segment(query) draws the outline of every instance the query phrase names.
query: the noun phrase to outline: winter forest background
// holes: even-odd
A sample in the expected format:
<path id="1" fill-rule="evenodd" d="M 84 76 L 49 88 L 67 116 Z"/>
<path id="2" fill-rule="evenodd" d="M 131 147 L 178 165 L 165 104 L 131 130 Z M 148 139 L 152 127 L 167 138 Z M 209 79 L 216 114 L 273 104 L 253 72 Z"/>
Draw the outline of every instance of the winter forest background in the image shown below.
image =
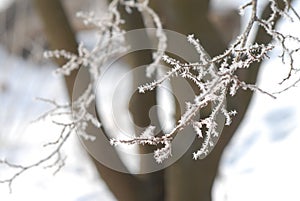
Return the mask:
<path id="1" fill-rule="evenodd" d="M 300 185 L 300 162 L 298 155 L 300 151 L 300 126 L 299 87 L 296 86 L 276 95 L 276 100 L 263 93 L 255 92 L 243 120 L 222 155 L 216 177 L 207 179 L 208 186 L 202 186 L 204 175 L 208 175 L 210 165 L 201 166 L 201 160 L 192 160 L 193 149 L 178 162 L 163 171 L 143 175 L 139 178 L 146 187 L 137 190 L 133 194 L 145 193 L 154 196 L 148 200 L 160 200 L 160 187 L 165 185 L 163 195 L 166 200 L 183 200 L 181 196 L 186 196 L 184 200 L 210 200 L 209 191 L 214 201 L 257 200 L 300 200 L 298 189 Z M 53 107 L 48 104 L 35 99 L 39 97 L 64 103 L 69 101 L 68 92 L 63 75 L 52 75 L 57 67 L 56 62 L 43 58 L 43 52 L 50 47 L 43 22 L 32 0 L 0 0 L 0 141 L 0 160 L 7 160 L 15 164 L 29 165 L 39 160 L 51 152 L 51 146 L 42 147 L 43 145 L 56 139 L 61 130 L 60 126 L 54 124 L 48 119 L 32 123 L 32 121 Z M 0 184 L 0 199 L 13 201 L 30 200 L 65 200 L 69 201 L 120 200 L 130 200 L 132 192 L 127 187 L 120 191 L 112 186 L 119 182 L 122 189 L 122 181 L 115 178 L 131 177 L 131 174 L 117 176 L 110 172 L 103 172 L 89 157 L 76 135 L 72 135 L 63 146 L 62 159 L 66 158 L 64 165 L 54 177 L 55 169 L 43 167 L 51 166 L 51 162 L 32 169 L 17 177 L 12 184 L 12 194 L 7 183 Z M 250 8 L 241 17 L 236 10 L 249 1 L 212 0 L 202 2 L 209 2 L 210 20 L 216 24 L 216 33 L 220 31 L 225 44 L 229 44 L 246 26 L 251 14 Z M 90 27 L 86 27 L 76 15 L 78 11 L 93 11 L 101 17 L 107 10 L 107 2 L 92 0 L 87 1 L 61 0 L 66 12 L 76 33 L 76 39 L 91 48 L 95 42 L 95 30 Z M 261 66 L 256 85 L 270 93 L 282 90 L 299 79 L 299 72 L 282 84 L 278 84 L 287 76 L 289 69 L 281 63 L 280 50 L 275 48 Z M 104 104 L 110 104 L 114 80 L 120 79 L 126 72 L 126 68 L 119 64 L 104 77 L 103 85 L 108 87 L 103 89 Z M 300 38 L 300 19 L 291 12 L 294 22 L 287 18 L 280 19 L 276 26 L 278 30 Z M 1 162 L 0 167 L 0 180 L 2 181 L 14 175 L 16 170 Z M 176 30 L 189 29 L 187 24 L 191 24 L 198 19 L 189 22 L 168 24 L 168 28 Z M 132 171 L 138 170 L 138 161 L 132 161 L 126 157 L 122 159 Z M 171 8 L 160 7 L 159 1 L 154 9 L 161 9 L 167 13 L 165 18 L 161 19 L 163 24 L 168 22 L 168 14 Z M 258 9 L 261 13 L 269 1 L 258 1 Z M 299 1 L 293 0 L 292 7 L 298 14 L 300 10 Z M 119 149 L 136 152 L 138 147 L 123 146 Z M 295 53 L 295 66 L 299 68 L 299 52 Z M 201 32 L 205 27 L 196 27 L 192 30 Z M 123 111 L 125 106 L 120 103 L 118 111 Z M 217 48 L 208 45 L 208 52 Z M 177 16 L 188 14 L 177 11 Z M 299 48 L 299 43 L 294 43 L 290 45 Z M 118 95 L 125 100 L 126 93 Z M 138 200 L 140 195 L 132 195 Z M 232 122 L 237 121 L 233 116 Z M 67 117 L 61 121 L 68 121 Z M 111 111 L 105 110 L 108 115 Z M 111 129 L 107 120 L 108 129 Z M 145 188 L 151 190 L 144 192 Z"/>

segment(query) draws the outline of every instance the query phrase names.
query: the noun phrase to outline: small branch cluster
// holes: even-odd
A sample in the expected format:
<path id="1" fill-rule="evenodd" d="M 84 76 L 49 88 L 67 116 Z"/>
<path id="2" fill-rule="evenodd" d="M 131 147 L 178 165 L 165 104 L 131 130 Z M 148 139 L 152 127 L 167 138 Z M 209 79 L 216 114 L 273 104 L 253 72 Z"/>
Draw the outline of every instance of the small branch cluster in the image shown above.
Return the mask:
<path id="1" fill-rule="evenodd" d="M 55 168 L 54 173 L 55 175 L 65 164 L 66 157 L 62 153 L 62 148 L 71 135 L 71 134 L 75 132 L 87 140 L 94 140 L 95 136 L 90 135 L 85 132 L 86 128 L 89 122 L 95 126 L 100 128 L 100 124 L 97 119 L 92 116 L 87 110 L 94 98 L 91 94 L 92 88 L 90 84 L 86 91 L 73 103 L 72 108 L 74 112 L 71 112 L 70 104 L 60 104 L 55 101 L 46 99 L 39 98 L 39 100 L 50 104 L 54 107 L 53 108 L 35 120 L 39 121 L 50 117 L 55 125 L 60 126 L 61 130 L 59 136 L 55 141 L 44 144 L 44 147 L 54 147 L 49 154 L 48 154 L 43 158 L 29 165 L 24 166 L 18 164 L 14 164 L 5 159 L 0 161 L 0 165 L 5 165 L 11 168 L 17 170 L 9 179 L 0 180 L 0 183 L 7 183 L 11 193 L 12 189 L 12 184 L 15 179 L 27 171 L 35 167 L 44 166 L 44 168 Z M 68 123 L 57 120 L 55 119 L 61 119 L 70 118 L 72 115 L 72 120 Z"/>
<path id="2" fill-rule="evenodd" d="M 287 34 L 282 33 L 276 30 L 275 27 L 274 22 L 277 18 L 282 17 L 287 18 L 289 21 L 294 22 L 294 19 L 292 15 L 293 13 L 299 21 L 300 19 L 298 14 L 292 6 L 288 0 L 284 0 L 280 1 L 270 0 L 270 7 L 273 13 L 266 19 L 261 19 L 256 16 L 256 21 L 266 32 L 266 33 L 272 37 L 274 41 L 278 43 L 282 52 L 280 56 L 284 64 L 288 62 L 290 69 L 286 77 L 282 80 L 281 84 L 282 83 L 289 79 L 292 75 L 297 73 L 300 69 L 295 67 L 294 62 L 298 53 L 299 53 L 300 39 L 297 37 Z M 290 15 L 290 9 L 293 12 Z"/>
<path id="3" fill-rule="evenodd" d="M 275 40 L 280 42 L 283 53 L 282 57 L 287 54 L 290 60 L 291 71 L 295 70 L 293 63 L 294 53 L 299 52 L 299 46 L 295 49 L 290 49 L 285 45 L 287 40 L 292 40 L 297 43 L 299 43 L 299 38 L 283 34 L 275 30 L 274 25 L 278 17 L 286 16 L 290 19 L 293 19 L 289 14 L 289 9 L 292 6 L 287 1 L 283 1 L 284 8 L 280 9 L 279 5 L 274 1 L 270 0 L 270 7 L 272 12 L 267 20 L 259 18 L 257 12 L 257 0 L 253 0 L 241 7 L 242 11 L 248 7 L 251 7 L 252 11 L 251 17 L 245 29 L 231 46 L 230 48 L 220 55 L 210 58 L 198 40 L 191 35 L 187 39 L 195 48 L 199 55 L 199 63 L 183 63 L 166 55 L 162 56 L 163 61 L 172 66 L 171 70 L 156 80 L 139 87 L 139 92 L 142 93 L 153 90 L 161 85 L 165 80 L 169 80 L 173 77 L 181 77 L 193 81 L 199 89 L 200 94 L 195 97 L 193 102 L 188 102 L 186 109 L 174 129 L 170 132 L 161 137 L 153 137 L 145 139 L 143 143 L 156 145 L 156 142 L 166 141 L 164 149 L 158 149 L 154 156 L 157 162 L 161 162 L 169 156 L 171 156 L 171 142 L 177 133 L 183 129 L 188 125 L 192 125 L 198 137 L 203 139 L 202 145 L 193 155 L 193 159 L 201 159 L 208 155 L 215 145 L 221 134 L 217 131 L 218 123 L 216 119 L 218 115 L 224 115 L 226 120 L 225 125 L 230 125 L 232 120 L 232 116 L 236 115 L 237 111 L 227 111 L 225 102 L 227 94 L 234 96 L 238 89 L 258 91 L 268 95 L 273 98 L 277 97 L 261 89 L 255 85 L 246 83 L 238 78 L 235 72 L 239 69 L 249 69 L 253 63 L 262 61 L 266 58 L 269 58 L 267 54 L 274 48 L 274 44 L 251 44 L 249 40 L 249 36 L 254 25 L 257 24 L 265 29 L 268 34 Z M 205 108 L 208 104 L 212 104 L 212 108 L 209 116 L 200 120 L 196 118 L 196 114 L 198 114 L 201 109 Z M 137 137 L 129 140 L 119 140 L 113 139 L 113 144 L 123 143 L 130 144 L 136 143 L 141 144 L 141 138 Z M 296 14 L 295 10 L 292 11 Z"/>
<path id="4" fill-rule="evenodd" d="M 127 12 L 131 12 L 131 9 L 136 9 L 141 12 L 147 12 L 152 18 L 156 27 L 156 35 L 158 39 L 158 44 L 157 51 L 153 53 L 153 58 L 154 62 L 149 66 L 148 71 L 149 76 L 155 71 L 166 49 L 166 36 L 162 28 L 162 25 L 158 16 L 148 5 L 148 0 L 139 3 L 134 1 L 118 0 L 113 0 L 109 5 L 107 14 L 101 18 L 97 18 L 94 12 L 87 13 L 79 12 L 76 16 L 82 19 L 85 25 L 90 26 L 94 26 L 98 32 L 98 39 L 94 46 L 91 50 L 87 48 L 81 43 L 78 47 L 78 55 L 64 50 L 56 50 L 45 52 L 44 55 L 47 58 L 62 58 L 67 61 L 63 66 L 55 71 L 56 73 L 68 76 L 74 71 L 82 67 L 88 68 L 91 79 L 91 82 L 81 96 L 70 104 L 60 104 L 53 100 L 39 98 L 39 100 L 51 104 L 53 108 L 39 117 L 35 122 L 48 118 L 50 118 L 55 125 L 61 126 L 61 131 L 57 139 L 44 145 L 44 147 L 54 146 L 53 151 L 45 157 L 38 161 L 28 166 L 24 166 L 11 163 L 7 160 L 0 160 L 0 165 L 5 165 L 17 170 L 14 175 L 7 179 L 0 180 L 0 183 L 8 183 L 10 192 L 13 181 L 28 170 L 45 164 L 45 168 L 56 168 L 55 173 L 59 171 L 64 166 L 66 158 L 62 156 L 62 148 L 72 133 L 76 132 L 80 136 L 87 140 L 94 140 L 95 136 L 87 133 L 86 130 L 89 123 L 100 128 L 100 124 L 95 116 L 88 112 L 88 109 L 95 100 L 95 96 L 93 91 L 100 74 L 100 68 L 110 59 L 117 55 L 126 51 L 128 47 L 126 47 L 124 35 L 125 31 L 120 28 L 120 25 L 126 22 L 121 17 L 118 8 L 119 5 L 126 6 Z M 148 136 L 153 128 L 150 127 L 148 131 L 144 133 L 144 137 L 140 139 L 140 144 L 145 144 L 147 137 L 149 142 L 154 140 Z M 59 121 L 55 119 L 64 117 L 68 117 L 70 121 L 69 123 Z M 166 145 L 167 139 L 160 142 L 156 142 L 156 144 L 161 143 Z M 50 162 L 50 166 L 46 164 Z M 160 154 L 158 150 L 157 154 Z"/>
<path id="5" fill-rule="evenodd" d="M 211 59 L 200 44 L 192 35 L 188 36 L 188 40 L 196 49 L 200 57 L 200 62 L 196 63 L 181 63 L 177 60 L 166 55 L 163 57 L 163 61 L 172 66 L 172 69 L 161 78 L 148 84 L 139 87 L 139 92 L 144 93 L 157 87 L 164 81 L 173 77 L 181 77 L 193 81 L 198 87 L 201 93 L 195 97 L 193 102 L 187 102 L 186 111 L 183 113 L 175 128 L 169 133 L 161 137 L 153 137 L 145 139 L 143 137 L 142 143 L 153 144 L 167 140 L 166 145 L 170 146 L 169 142 L 171 142 L 175 135 L 187 126 L 192 125 L 196 133 L 199 138 L 204 138 L 201 148 L 196 152 L 194 153 L 193 158 L 196 159 L 204 158 L 212 150 L 220 136 L 220 134 L 217 130 L 218 123 L 216 122 L 217 116 L 221 114 L 225 116 L 226 120 L 225 124 L 230 125 L 231 121 L 231 117 L 238 113 L 235 111 L 227 111 L 225 101 L 229 90 L 230 96 L 234 96 L 239 88 L 253 90 L 258 88 L 239 80 L 235 73 L 237 69 L 244 68 L 249 68 L 252 63 L 261 61 L 272 48 L 272 46 L 268 46 L 255 44 L 249 47 L 245 47 L 241 49 L 234 47 L 227 51 L 226 56 L 222 55 Z M 208 117 L 200 120 L 195 119 L 200 110 L 204 108 L 211 103 L 212 105 L 212 111 Z M 161 149 L 159 151 L 167 151 L 167 153 L 154 154 L 156 161 L 163 161 L 166 157 L 171 155 L 171 148 Z M 136 143 L 141 144 L 141 137 L 128 140 L 113 140 L 113 144 L 122 143 L 131 144 Z M 244 55 L 240 59 L 232 58 L 236 59 L 236 61 L 229 62 L 229 58 L 233 55 Z M 218 70 L 215 65 L 215 64 L 220 64 Z"/>
<path id="6" fill-rule="evenodd" d="M 160 19 L 156 12 L 151 8 L 149 6 L 149 0 L 144 0 L 140 2 L 139 1 L 131 0 L 122 0 L 119 2 L 124 5 L 128 13 L 131 13 L 133 8 L 136 8 L 139 12 L 143 12 L 150 16 L 156 28 L 156 36 L 158 40 L 157 50 L 153 53 L 153 61 L 147 68 L 147 69 L 146 73 L 147 77 L 151 77 L 155 71 L 156 71 L 163 56 L 167 47 L 167 37 L 164 31 L 163 30 L 162 24 Z"/>

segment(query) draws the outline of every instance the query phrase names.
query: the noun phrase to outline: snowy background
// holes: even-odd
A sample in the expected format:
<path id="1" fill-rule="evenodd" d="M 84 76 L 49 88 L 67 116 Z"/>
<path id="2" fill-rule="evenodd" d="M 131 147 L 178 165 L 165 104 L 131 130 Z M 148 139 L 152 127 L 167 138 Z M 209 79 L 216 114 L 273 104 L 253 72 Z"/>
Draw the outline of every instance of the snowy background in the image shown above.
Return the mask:
<path id="1" fill-rule="evenodd" d="M 251 200 L 262 201 L 266 200 L 279 201 L 286 200 L 293 201 L 300 200 L 299 188 L 300 184 L 300 105 L 300 87 L 295 87 L 286 92 L 279 94 L 276 100 L 272 99 L 264 94 L 255 93 L 247 116 L 224 154 L 221 165 L 220 172 L 214 187 L 214 201 L 246 201 Z M 12 162 L 24 164 L 33 162 L 48 151 L 42 148 L 43 144 L 57 135 L 59 129 L 46 121 L 30 124 L 33 119 L 47 110 L 49 105 L 36 101 L 34 97 L 54 98 L 62 102 L 66 101 L 65 91 L 62 78 L 57 76 L 52 76 L 53 66 L 47 65 L 42 67 L 10 55 L 0 46 L 0 159 L 6 158 Z M 97 175 L 76 137 L 74 137 L 66 145 L 64 152 L 67 157 L 66 165 L 56 176 L 52 175 L 53 171 L 41 168 L 36 168 L 18 178 L 13 184 L 13 193 L 9 194 L 8 185 L 0 185 L 0 200 L 10 201 L 37 200 L 94 201 L 98 200 L 111 201 L 115 200 L 105 185 Z M 282 65 L 279 59 L 265 63 L 261 70 L 258 85 L 267 91 L 274 92 L 284 87 L 277 84 L 283 79 L 287 72 L 286 66 Z M 300 38 L 300 30 L 289 24 L 281 28 L 291 34 L 297 34 Z M 11 170 L 4 166 L 0 166 L 0 179 L 5 178 L 12 174 Z M 300 10 L 299 2 L 294 8 Z M 275 50 L 273 56 L 280 55 Z"/>

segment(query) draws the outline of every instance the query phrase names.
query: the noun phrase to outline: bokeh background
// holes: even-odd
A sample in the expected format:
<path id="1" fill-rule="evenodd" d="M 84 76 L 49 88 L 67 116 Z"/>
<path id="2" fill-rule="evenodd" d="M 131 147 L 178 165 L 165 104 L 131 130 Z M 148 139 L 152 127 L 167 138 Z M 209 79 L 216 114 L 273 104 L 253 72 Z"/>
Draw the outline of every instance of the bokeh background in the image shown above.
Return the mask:
<path id="1" fill-rule="evenodd" d="M 41 22 L 30 0 L 0 0 L 0 158 L 22 164 L 29 164 L 48 152 L 41 146 L 58 132 L 58 128 L 49 121 L 43 121 L 36 123 L 30 122 L 49 109 L 49 105 L 36 101 L 36 97 L 48 98 L 63 102 L 67 101 L 67 92 L 62 76 L 52 75 L 56 65 L 50 61 L 43 58 L 43 53 L 48 47 Z M 300 87 L 295 87 L 286 92 L 278 94 L 278 98 L 274 100 L 263 94 L 255 93 L 246 117 L 223 156 L 219 173 L 214 186 L 213 197 L 215 201 L 225 201 L 270 200 L 277 201 L 286 200 L 293 201 L 300 200 L 298 189 L 300 185 L 300 162 L 299 158 L 300 148 Z M 17 178 L 12 187 L 14 192 L 10 194 L 7 185 L 0 183 L 0 199 L 5 201 L 38 200 L 60 200 L 73 201 L 116 200 L 105 184 L 97 174 L 92 164 L 88 159 L 76 136 L 73 136 L 64 149 L 64 153 L 67 157 L 66 166 L 54 177 L 51 170 L 40 168 L 36 168 Z M 107 5 L 104 1 L 90 0 L 85 1 L 69 0 L 62 0 L 68 15 L 77 33 L 78 40 L 84 41 L 88 44 L 93 42 L 91 35 L 93 31 L 83 26 L 80 20 L 75 17 L 77 10 L 88 11 L 92 10 L 99 15 L 105 10 Z M 278 58 L 264 63 L 259 78 L 258 85 L 266 91 L 275 92 L 285 87 L 278 84 L 286 74 L 287 70 Z M 242 2 L 215 0 L 210 7 L 221 15 L 239 6 Z M 286 20 L 279 22 L 280 29 L 300 37 L 300 30 Z M 8 175 L 13 174 L 12 170 L 4 165 L 0 165 L 0 180 Z M 245 13 L 241 20 L 242 28 L 249 15 Z M 294 6 L 296 10 L 300 10 L 300 4 L 297 0 Z M 276 57 L 281 53 L 276 49 L 272 54 Z"/>

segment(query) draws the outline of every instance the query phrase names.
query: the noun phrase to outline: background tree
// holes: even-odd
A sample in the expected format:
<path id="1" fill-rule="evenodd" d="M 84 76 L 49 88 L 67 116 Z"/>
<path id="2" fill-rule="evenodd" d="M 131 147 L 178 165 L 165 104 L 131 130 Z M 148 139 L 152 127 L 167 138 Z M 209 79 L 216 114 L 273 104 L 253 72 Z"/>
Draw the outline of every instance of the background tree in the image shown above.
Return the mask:
<path id="1" fill-rule="evenodd" d="M 220 159 L 225 148 L 234 134 L 238 126 L 241 122 L 246 112 L 253 93 L 251 90 L 239 90 L 235 96 L 227 98 L 227 108 L 232 109 L 236 109 L 238 112 L 231 125 L 223 130 L 222 135 L 218 143 L 213 152 L 204 159 L 196 161 L 192 160 L 192 154 L 199 146 L 199 142 L 197 139 L 182 158 L 168 168 L 157 172 L 144 175 L 134 175 L 122 173 L 108 168 L 95 160 L 93 160 L 98 171 L 118 200 L 170 200 L 174 201 L 179 200 L 199 200 L 207 201 L 211 200 L 211 192 L 214 180 L 217 176 Z M 198 1 L 192 1 L 168 0 L 166 1 L 151 1 L 150 6 L 156 11 L 163 21 L 164 28 L 170 29 L 186 35 L 193 33 L 196 37 L 200 39 L 204 48 L 212 58 L 224 52 L 229 47 L 230 37 L 235 35 L 230 30 L 224 33 L 222 28 L 220 29 L 226 21 L 218 19 L 217 15 L 210 12 L 210 0 Z M 48 39 L 51 49 L 64 49 L 70 52 L 77 53 L 77 43 L 75 38 L 75 34 L 67 18 L 64 10 L 59 0 L 35 0 L 34 3 L 39 12 L 44 23 L 44 29 Z M 152 106 L 156 105 L 156 91 L 154 90 L 143 95 L 136 93 L 133 97 L 130 104 L 130 110 L 134 120 L 135 124 L 145 127 L 149 125 L 150 121 L 146 114 Z M 132 13 L 128 13 L 124 8 L 124 6 L 120 5 L 120 11 L 121 17 L 125 20 L 124 29 L 129 30 L 146 27 L 148 25 L 144 23 L 142 13 L 133 7 Z M 152 51 L 144 51 L 136 54 L 128 55 L 127 62 L 134 67 L 153 62 Z M 246 83 L 255 84 L 260 64 L 262 63 L 257 62 L 252 64 L 251 68 L 246 70 L 242 69 L 237 71 L 238 77 Z M 259 44 L 268 44 L 273 38 L 268 35 L 261 25 L 253 38 Z M 72 97 L 72 91 L 76 74 L 75 70 L 72 75 L 66 77 L 67 86 L 70 97 Z M 113 147 L 111 148 L 109 157 L 118 164 L 125 167 Z M 275 11 L 269 8 L 272 3 L 267 5 L 263 11 L 261 19 L 266 19 Z M 229 23 L 233 31 L 240 28 L 239 19 L 235 22 Z M 287 2 L 281 1 L 278 6 L 284 11 Z M 141 147 L 141 152 L 148 152 L 153 149 L 150 147 Z M 84 79 L 86 83 L 81 83 L 84 89 L 90 81 L 88 77 Z M 134 82 L 147 79 L 144 75 L 140 75 Z M 99 145 L 94 145 L 99 148 L 100 153 L 107 150 L 100 150 L 105 146 Z M 253 0 L 251 6 L 256 6 L 257 1 Z M 61 65 L 66 61 L 58 60 L 57 62 Z M 273 20 L 276 24 L 278 16 L 276 15 Z M 145 39 L 150 41 L 145 32 Z M 104 140 L 100 143 L 109 143 Z M 90 130 L 90 132 L 98 132 L 95 130 Z M 194 86 L 195 93 L 198 89 Z"/>

